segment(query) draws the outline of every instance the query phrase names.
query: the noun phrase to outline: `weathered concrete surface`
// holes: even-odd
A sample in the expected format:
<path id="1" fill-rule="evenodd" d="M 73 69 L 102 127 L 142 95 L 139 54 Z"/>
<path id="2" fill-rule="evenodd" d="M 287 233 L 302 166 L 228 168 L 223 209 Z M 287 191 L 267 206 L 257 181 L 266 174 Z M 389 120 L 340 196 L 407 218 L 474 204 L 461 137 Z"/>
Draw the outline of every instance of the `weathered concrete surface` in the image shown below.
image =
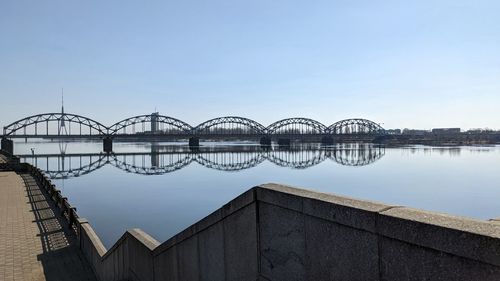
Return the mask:
<path id="1" fill-rule="evenodd" d="M 258 253 L 256 204 L 254 203 L 228 216 L 224 222 L 224 248 L 225 264 L 226 280 L 254 280 L 258 273 Z"/>
<path id="2" fill-rule="evenodd" d="M 177 246 L 174 246 L 164 251 L 159 255 L 154 258 L 154 276 L 160 277 L 164 280 L 175 281 L 179 280 L 178 267 L 177 250 Z"/>
<path id="3" fill-rule="evenodd" d="M 200 232 L 198 239 L 199 255 L 199 269 L 202 274 L 200 274 L 200 281 L 221 280 L 225 280 L 224 262 L 225 258 L 224 243 L 224 232 L 223 223 L 220 222 L 213 225 L 213 227 L 208 228 L 204 231 Z"/>
<path id="4" fill-rule="evenodd" d="M 294 211 L 278 207 L 264 203 L 259 204 L 260 223 L 260 236 L 261 274 L 269 279 L 296 280 L 304 280 L 306 275 L 306 247 L 305 224 L 305 219 L 303 215 Z M 288 241 L 294 241 L 290 244 Z"/>
<path id="5" fill-rule="evenodd" d="M 495 265 L 500 267 L 500 226 L 486 221 L 479 221 L 419 210 L 408 208 L 396 208 L 382 212 L 378 220 L 378 233 L 386 237 L 404 241 L 413 245 L 429 248 L 442 252 Z"/>
<path id="6" fill-rule="evenodd" d="M 481 221 L 349 198 L 273 184 L 254 187 L 195 224 L 160 245 L 156 240 L 139 231 L 129 231 L 107 252 L 89 224 L 84 222 L 80 223 L 80 241 L 83 250 L 102 280 L 167 280 L 171 281 L 194 280 L 348 280 L 500 280 L 500 225 L 493 221 Z"/>
<path id="7" fill-rule="evenodd" d="M 0 172 L 0 280 L 4 281 L 15 280 L 96 280 L 90 267 L 75 243 L 75 237 L 67 229 L 67 224 L 54 210 L 54 206 L 30 175 L 26 174 L 17 174 L 13 172 Z"/>
<path id="8" fill-rule="evenodd" d="M 492 266 L 486 263 L 460 257 L 424 247 L 419 247 L 411 244 L 383 237 L 380 240 L 380 250 L 381 276 L 380 280 L 439 280 L 468 281 L 472 280 L 485 281 L 493 281 L 500 280 L 500 270 L 497 266 Z"/>
<path id="9" fill-rule="evenodd" d="M 184 241 L 184 242 L 179 244 L 178 249 L 178 253 L 177 257 L 178 261 L 178 270 L 179 280 L 193 281 L 198 280 L 200 273 L 199 267 L 198 250 L 198 236 L 192 236 Z"/>

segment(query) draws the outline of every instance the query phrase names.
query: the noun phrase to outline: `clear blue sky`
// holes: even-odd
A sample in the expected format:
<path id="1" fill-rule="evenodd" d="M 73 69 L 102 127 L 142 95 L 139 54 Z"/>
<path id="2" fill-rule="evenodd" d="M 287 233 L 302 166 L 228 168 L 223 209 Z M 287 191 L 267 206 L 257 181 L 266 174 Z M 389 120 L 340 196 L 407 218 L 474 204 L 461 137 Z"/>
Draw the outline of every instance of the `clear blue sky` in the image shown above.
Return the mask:
<path id="1" fill-rule="evenodd" d="M 327 125 L 344 118 L 363 117 L 382 123 L 385 128 L 480 127 L 500 128 L 500 1 L 425 0 L 413 1 L 334 1 L 231 0 L 191 1 L 50 1 L 0 0 L 0 127 L 30 114 L 60 111 L 60 91 L 64 86 L 66 111 L 87 116 L 107 124 L 135 115 L 150 113 L 156 108 L 163 114 L 181 119 L 193 125 L 217 116 L 237 115 L 251 118 L 266 125 L 279 119 L 296 116 L 311 117 Z"/>

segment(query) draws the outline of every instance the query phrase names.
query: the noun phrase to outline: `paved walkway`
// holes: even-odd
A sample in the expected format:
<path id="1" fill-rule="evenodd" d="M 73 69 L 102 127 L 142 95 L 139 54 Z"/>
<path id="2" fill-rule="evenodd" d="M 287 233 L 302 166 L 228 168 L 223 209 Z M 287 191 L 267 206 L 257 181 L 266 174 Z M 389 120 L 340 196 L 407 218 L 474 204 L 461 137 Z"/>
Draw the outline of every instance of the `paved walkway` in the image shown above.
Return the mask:
<path id="1" fill-rule="evenodd" d="M 83 256 L 75 245 L 75 235 L 68 230 L 68 226 L 58 213 L 53 211 L 54 206 L 38 186 L 33 178 L 28 174 L 17 174 L 13 172 L 0 172 L 0 280 L 4 281 L 19 280 L 55 280 L 59 281 L 70 280 L 96 280 L 91 269 Z"/>

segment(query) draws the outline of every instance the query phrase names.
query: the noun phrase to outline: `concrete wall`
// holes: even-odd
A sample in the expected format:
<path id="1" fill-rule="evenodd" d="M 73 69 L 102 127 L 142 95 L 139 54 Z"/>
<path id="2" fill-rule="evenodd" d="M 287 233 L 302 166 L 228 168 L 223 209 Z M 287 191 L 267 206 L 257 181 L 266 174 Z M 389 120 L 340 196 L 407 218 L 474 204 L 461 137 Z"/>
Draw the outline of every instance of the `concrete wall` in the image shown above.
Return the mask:
<path id="1" fill-rule="evenodd" d="M 259 204 L 260 226 L 260 235 L 261 275 L 268 280 L 500 280 L 500 225 L 490 222 L 472 220 L 396 206 L 391 206 L 274 185 L 267 185 L 257 189 L 257 200 Z"/>
<path id="2" fill-rule="evenodd" d="M 101 280 L 278 280 L 496 280 L 500 280 L 500 223 L 496 221 L 481 221 L 422 211 L 404 207 L 387 205 L 271 184 L 251 189 L 202 220 L 165 242 L 161 244 L 140 230 L 130 230 L 107 252 L 88 222 L 80 218 L 78 225 L 81 248 Z"/>
<path id="3" fill-rule="evenodd" d="M 257 203 L 255 199 L 255 188 L 243 194 L 197 223 L 162 244 L 140 230 L 136 229 L 127 231 L 111 249 L 107 251 L 90 225 L 85 219 L 78 219 L 78 231 L 81 249 L 93 267 L 96 274 L 101 280 L 170 280 L 175 281 L 206 280 L 256 280 L 259 275 L 258 234 Z"/>

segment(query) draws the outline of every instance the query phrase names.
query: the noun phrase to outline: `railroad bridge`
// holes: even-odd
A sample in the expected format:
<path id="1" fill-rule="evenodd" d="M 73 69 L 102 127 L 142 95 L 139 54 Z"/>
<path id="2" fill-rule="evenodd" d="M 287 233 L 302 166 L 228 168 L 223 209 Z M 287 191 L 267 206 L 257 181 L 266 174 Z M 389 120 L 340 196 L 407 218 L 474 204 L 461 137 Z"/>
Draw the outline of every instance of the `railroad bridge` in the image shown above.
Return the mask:
<path id="1" fill-rule="evenodd" d="M 188 140 L 191 147 L 198 147 L 200 140 L 240 140 L 257 141 L 264 145 L 271 145 L 273 141 L 285 146 L 296 140 L 306 142 L 320 142 L 326 144 L 332 144 L 336 142 L 370 142 L 377 137 L 385 134 L 385 130 L 379 124 L 369 120 L 360 118 L 355 118 L 338 121 L 331 125 L 327 126 L 313 119 L 300 117 L 282 119 L 266 126 L 247 118 L 235 116 L 229 116 L 214 118 L 194 126 L 175 118 L 154 113 L 127 118 L 109 126 L 87 117 L 62 111 L 61 113 L 45 113 L 26 117 L 11 123 L 3 128 L 2 150 L 13 153 L 13 138 L 82 139 L 102 139 L 104 152 L 112 152 L 112 141 L 118 139 L 163 141 L 176 140 Z"/>

